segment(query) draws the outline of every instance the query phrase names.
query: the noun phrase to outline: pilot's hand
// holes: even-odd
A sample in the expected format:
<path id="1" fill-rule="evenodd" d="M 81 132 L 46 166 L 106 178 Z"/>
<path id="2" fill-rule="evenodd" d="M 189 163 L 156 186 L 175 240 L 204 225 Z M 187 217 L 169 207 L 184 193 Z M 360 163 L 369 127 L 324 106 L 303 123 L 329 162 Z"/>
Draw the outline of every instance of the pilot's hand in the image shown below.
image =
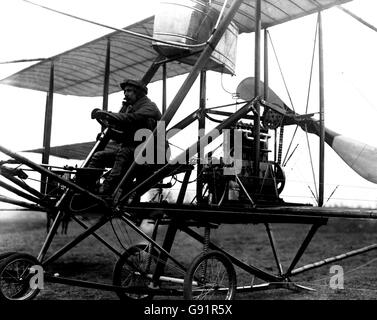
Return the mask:
<path id="1" fill-rule="evenodd" d="M 97 117 L 97 113 L 102 110 L 98 108 L 96 108 L 92 110 L 91 115 L 91 119 L 96 119 Z"/>
<path id="2" fill-rule="evenodd" d="M 92 111 L 92 118 L 95 119 L 109 120 L 109 116 L 108 115 L 112 112 L 105 111 L 98 109 L 96 111 L 96 109 Z"/>

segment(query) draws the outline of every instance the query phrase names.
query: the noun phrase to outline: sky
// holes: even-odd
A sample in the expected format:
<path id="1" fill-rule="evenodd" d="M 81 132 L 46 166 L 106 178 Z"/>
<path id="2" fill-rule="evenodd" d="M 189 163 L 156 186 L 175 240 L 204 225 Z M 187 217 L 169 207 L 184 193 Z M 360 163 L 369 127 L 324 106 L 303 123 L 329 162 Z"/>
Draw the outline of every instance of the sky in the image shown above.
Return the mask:
<path id="1" fill-rule="evenodd" d="M 326 127 L 352 138 L 376 146 L 377 91 L 375 87 L 377 71 L 377 34 L 338 9 L 334 8 L 323 12 L 325 80 L 325 119 Z M 1 0 L 0 5 L 0 29 L 1 39 L 0 62 L 22 59 L 46 58 L 70 49 L 109 33 L 111 30 L 67 17 L 33 6 L 21 0 Z M 271 48 L 270 51 L 270 86 L 289 106 L 293 106 L 297 112 L 304 113 L 307 103 L 309 78 L 314 38 L 316 16 L 313 15 L 271 28 L 270 33 L 289 92 L 287 93 Z M 0 144 L 15 151 L 42 147 L 44 115 L 46 94 L 39 92 L 0 85 L 1 108 L 0 123 Z M 158 4 L 157 0 L 109 0 L 105 1 L 73 0 L 35 0 L 39 4 L 118 28 L 122 28 L 151 15 L 156 11 Z M 52 146 L 93 140 L 99 130 L 98 124 L 90 118 L 90 111 L 96 107 L 101 107 L 102 98 L 82 98 L 54 95 Z M 377 206 L 377 186 L 365 181 L 344 164 L 330 148 L 326 147 L 325 180 L 325 200 L 328 205 L 342 204 L 346 205 Z M 207 105 L 212 106 L 235 102 L 232 96 L 240 82 L 245 78 L 254 75 L 254 42 L 252 34 L 239 36 L 236 63 L 236 74 L 232 76 L 208 73 Z M 311 194 L 314 190 L 306 137 L 299 128 L 299 133 L 292 142 L 292 148 L 298 145 L 297 150 L 290 159 L 285 169 L 288 180 L 284 192 L 287 201 L 313 201 Z M 343 6 L 377 27 L 377 4 L 375 0 L 355 0 Z M 176 121 L 196 109 L 198 101 L 198 84 L 196 83 L 177 114 Z M 308 112 L 316 112 L 318 108 L 318 62 L 315 58 L 313 77 L 308 107 Z M 4 78 L 32 64 L 30 63 L 0 64 L 0 79 Z M 177 77 L 168 81 L 168 103 L 173 97 L 185 77 Z M 161 106 L 160 82 L 149 85 L 150 97 Z M 121 92 L 109 97 L 110 110 L 119 111 L 122 98 Z M 310 136 L 310 151 L 315 157 L 318 153 L 318 137 Z M 289 127 L 284 146 L 285 152 L 290 142 L 292 131 Z M 36 162 L 40 161 L 40 155 L 27 155 Z M 185 148 L 190 141 L 186 137 L 180 146 Z M 314 161 L 316 176 L 318 169 L 318 155 Z M 51 159 L 57 163 L 62 164 L 59 159 Z M 326 199 L 333 193 L 331 200 Z"/>

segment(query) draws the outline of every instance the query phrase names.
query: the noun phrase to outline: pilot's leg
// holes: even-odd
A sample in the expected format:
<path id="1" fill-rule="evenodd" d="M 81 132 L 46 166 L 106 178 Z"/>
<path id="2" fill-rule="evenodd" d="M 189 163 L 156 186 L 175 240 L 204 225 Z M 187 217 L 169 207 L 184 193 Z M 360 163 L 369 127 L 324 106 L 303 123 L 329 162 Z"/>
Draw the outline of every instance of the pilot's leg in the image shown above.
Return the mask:
<path id="1" fill-rule="evenodd" d="M 121 180 L 123 176 L 127 171 L 133 162 L 134 158 L 134 154 L 135 148 L 131 147 L 122 146 L 115 155 L 115 159 L 114 164 L 111 170 L 109 175 L 105 179 L 103 185 L 101 186 L 100 193 L 103 194 L 111 194 L 115 189 Z"/>
<path id="2" fill-rule="evenodd" d="M 116 156 L 116 151 L 112 150 L 106 150 L 102 151 L 99 151 L 95 153 L 90 161 L 87 166 L 87 168 L 100 169 L 104 169 L 107 167 L 112 167 L 114 163 Z M 87 170 L 87 171 L 82 172 L 76 176 L 76 183 L 85 188 L 91 191 L 95 191 L 96 184 L 103 172 L 103 170 L 95 170 L 91 171 Z"/>

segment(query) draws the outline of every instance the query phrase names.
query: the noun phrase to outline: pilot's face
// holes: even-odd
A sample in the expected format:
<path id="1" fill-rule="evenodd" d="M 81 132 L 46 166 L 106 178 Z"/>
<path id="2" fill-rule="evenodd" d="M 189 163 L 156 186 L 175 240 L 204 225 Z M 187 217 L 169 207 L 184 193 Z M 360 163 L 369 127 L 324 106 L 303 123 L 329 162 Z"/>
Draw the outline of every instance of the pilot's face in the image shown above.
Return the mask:
<path id="1" fill-rule="evenodd" d="M 137 100 L 136 88 L 132 86 L 125 86 L 124 91 L 124 96 L 126 101 L 130 104 L 132 104 L 136 102 Z"/>

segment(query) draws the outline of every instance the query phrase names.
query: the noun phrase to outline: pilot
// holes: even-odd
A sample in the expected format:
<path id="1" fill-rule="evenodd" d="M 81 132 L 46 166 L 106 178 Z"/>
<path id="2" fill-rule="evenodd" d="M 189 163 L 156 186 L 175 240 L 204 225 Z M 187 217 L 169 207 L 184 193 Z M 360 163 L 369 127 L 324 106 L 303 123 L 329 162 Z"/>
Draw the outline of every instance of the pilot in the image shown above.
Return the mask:
<path id="1" fill-rule="evenodd" d="M 148 90 L 145 84 L 137 80 L 126 79 L 119 85 L 124 92 L 124 103 L 119 113 L 115 113 L 98 109 L 94 109 L 91 116 L 94 119 L 106 120 L 110 131 L 110 138 L 116 142 L 112 144 L 113 148 L 106 148 L 105 150 L 96 152 L 88 164 L 88 168 L 112 168 L 99 189 L 99 194 L 108 195 L 112 193 L 120 182 L 123 176 L 134 161 L 135 149 L 144 141 L 135 141 L 134 137 L 137 130 L 142 129 L 148 129 L 152 132 L 156 127 L 157 123 L 161 118 L 161 113 L 155 103 L 150 100 L 147 96 Z M 100 177 L 96 176 L 96 180 Z"/>

